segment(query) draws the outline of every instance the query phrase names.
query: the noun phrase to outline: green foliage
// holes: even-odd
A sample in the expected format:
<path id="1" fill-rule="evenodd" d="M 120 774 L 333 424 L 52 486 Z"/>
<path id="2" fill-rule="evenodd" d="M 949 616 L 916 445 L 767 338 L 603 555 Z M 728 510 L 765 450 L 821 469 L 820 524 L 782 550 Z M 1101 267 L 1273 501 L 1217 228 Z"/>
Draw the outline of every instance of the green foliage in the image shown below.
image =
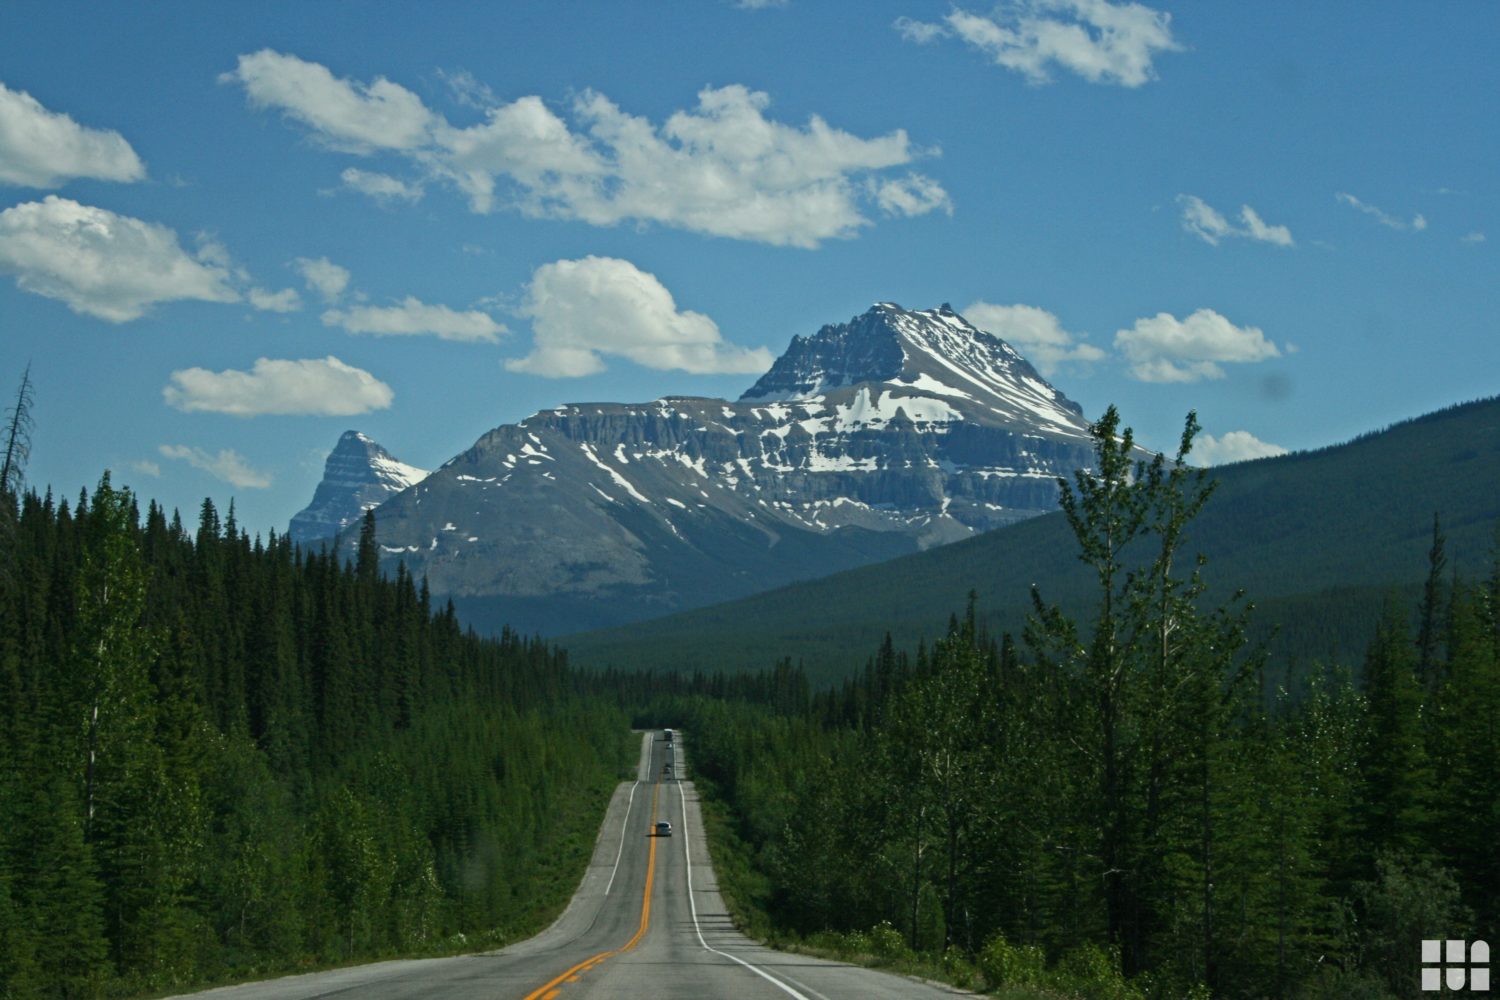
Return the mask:
<path id="1" fill-rule="evenodd" d="M 1385 852 L 1376 857 L 1374 879 L 1355 885 L 1354 896 L 1361 917 L 1356 934 L 1359 966 L 1377 975 L 1398 996 L 1412 992 L 1417 983 L 1420 967 L 1412 958 L 1419 953 L 1422 939 L 1467 939 L 1473 919 L 1461 904 L 1459 884 L 1452 873 L 1426 860 L 1415 860 L 1404 854 Z"/>
<path id="2" fill-rule="evenodd" d="M 1457 578 L 1398 599 L 1418 611 L 1417 628 L 1377 597 L 1358 685 L 1347 666 L 1310 663 L 1293 672 L 1250 640 L 1250 606 L 1207 585 L 1208 563 L 1190 557 L 1194 517 L 1213 510 L 1208 479 L 1183 464 L 1196 426 L 1190 417 L 1177 458 L 1126 467 L 1129 440 L 1112 419 L 1099 427 L 1112 481 L 1079 480 L 1069 507 L 1097 598 L 1084 622 L 1038 595 L 1022 643 L 988 635 L 972 600 L 937 642 L 903 653 L 887 638 L 856 677 L 825 693 L 802 696 L 795 675 L 683 680 L 673 718 L 690 732 L 705 792 L 726 804 L 737 856 L 763 876 L 724 885 L 754 884 L 755 927 L 837 957 L 961 980 L 979 978 L 1000 996 L 1149 998 L 1380 997 L 1411 995 L 1422 938 L 1492 935 L 1500 892 L 1500 772 L 1500 543 L 1478 584 Z M 1474 565 L 1473 553 L 1457 550 L 1454 564 Z"/>
<path id="3" fill-rule="evenodd" d="M 634 748 L 623 711 L 579 690 L 560 652 L 507 632 L 493 642 L 463 633 L 450 609 L 437 610 L 403 570 L 391 581 L 322 553 L 300 553 L 280 537 L 251 540 L 205 501 L 193 536 L 153 505 L 142 519 L 131 495 L 106 478 L 73 506 L 27 494 L 0 546 L 9 574 L 0 590 L 0 844 L 0 996 L 84 997 L 178 990 L 190 985 L 376 956 L 490 946 L 540 928 L 572 895 L 609 795 Z"/>
<path id="4" fill-rule="evenodd" d="M 1002 933 L 996 933 L 986 943 L 977 956 L 978 965 L 987 985 L 992 989 L 1005 986 L 1041 987 L 1048 984 L 1045 953 L 1039 945 L 1016 945 L 1009 942 Z"/>

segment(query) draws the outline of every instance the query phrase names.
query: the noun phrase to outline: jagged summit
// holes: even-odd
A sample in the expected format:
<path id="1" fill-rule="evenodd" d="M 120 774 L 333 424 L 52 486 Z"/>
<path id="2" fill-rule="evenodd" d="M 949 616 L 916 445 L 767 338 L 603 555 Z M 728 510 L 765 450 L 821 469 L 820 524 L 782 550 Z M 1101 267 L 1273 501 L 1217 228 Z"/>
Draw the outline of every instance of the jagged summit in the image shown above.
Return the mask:
<path id="1" fill-rule="evenodd" d="M 908 310 L 893 302 L 881 302 L 846 323 L 826 325 L 810 337 L 796 336 L 772 368 L 739 399 L 743 403 L 802 400 L 832 400 L 856 396 L 855 387 L 868 385 L 875 400 L 887 397 L 887 408 L 912 397 L 940 398 L 964 419 L 987 425 L 1041 430 L 1070 437 L 1086 438 L 1088 426 L 1080 407 L 1047 382 L 1019 353 L 1003 340 L 972 325 L 946 303 L 932 310 Z"/>
<path id="2" fill-rule="evenodd" d="M 1005 342 L 972 326 L 947 305 L 915 312 L 886 301 L 850 320 L 801 336 L 741 400 L 672 395 L 646 403 L 587 402 L 563 405 L 490 430 L 419 484 L 392 497 L 376 510 L 377 538 L 389 572 L 399 559 L 438 594 L 454 598 L 471 622 L 561 634 L 709 603 L 943 544 L 1056 508 L 1057 480 L 1089 465 L 1094 455 L 1084 415 Z"/>
<path id="3" fill-rule="evenodd" d="M 310 505 L 292 518 L 289 527 L 289 536 L 293 542 L 305 546 L 332 539 L 340 530 L 360 517 L 364 512 L 426 477 L 427 471 L 401 462 L 372 439 L 354 429 L 343 433 L 325 464 L 324 477 L 317 487 Z"/>

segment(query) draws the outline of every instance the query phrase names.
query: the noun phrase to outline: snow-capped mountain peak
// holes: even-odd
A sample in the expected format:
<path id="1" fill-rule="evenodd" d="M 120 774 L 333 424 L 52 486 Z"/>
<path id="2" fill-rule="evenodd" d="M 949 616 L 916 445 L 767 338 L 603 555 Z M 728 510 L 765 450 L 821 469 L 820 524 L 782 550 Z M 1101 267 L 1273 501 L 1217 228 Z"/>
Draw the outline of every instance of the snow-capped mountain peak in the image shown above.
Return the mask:
<path id="1" fill-rule="evenodd" d="M 869 382 L 875 399 L 936 398 L 948 403 L 961 418 L 985 425 L 1039 429 L 1071 437 L 1087 437 L 1087 424 L 1078 405 L 1048 383 L 1019 353 L 1003 340 L 972 325 L 946 303 L 934 309 L 908 310 L 893 302 L 881 302 L 846 323 L 826 325 L 810 337 L 797 336 L 769 372 L 741 397 L 741 403 L 821 399 Z"/>
<path id="2" fill-rule="evenodd" d="M 324 475 L 308 507 L 294 516 L 289 526 L 289 536 L 297 544 L 308 545 L 331 538 L 370 509 L 427 477 L 428 471 L 399 461 L 379 444 L 361 432 L 350 430 L 343 434 L 326 461 Z"/>

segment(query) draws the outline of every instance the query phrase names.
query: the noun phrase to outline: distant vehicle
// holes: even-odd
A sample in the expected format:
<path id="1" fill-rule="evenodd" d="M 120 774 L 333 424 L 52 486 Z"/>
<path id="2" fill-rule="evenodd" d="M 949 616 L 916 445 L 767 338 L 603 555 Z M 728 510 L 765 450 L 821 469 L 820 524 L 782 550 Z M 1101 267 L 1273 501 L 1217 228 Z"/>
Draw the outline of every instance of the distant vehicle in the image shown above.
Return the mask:
<path id="1" fill-rule="evenodd" d="M 655 836 L 672 836 L 672 828 L 670 822 L 666 821 L 658 821 L 655 825 Z"/>
<path id="2" fill-rule="evenodd" d="M 674 736 L 674 731 L 669 728 L 664 730 L 664 735 L 665 741 L 669 743 L 673 742 Z"/>

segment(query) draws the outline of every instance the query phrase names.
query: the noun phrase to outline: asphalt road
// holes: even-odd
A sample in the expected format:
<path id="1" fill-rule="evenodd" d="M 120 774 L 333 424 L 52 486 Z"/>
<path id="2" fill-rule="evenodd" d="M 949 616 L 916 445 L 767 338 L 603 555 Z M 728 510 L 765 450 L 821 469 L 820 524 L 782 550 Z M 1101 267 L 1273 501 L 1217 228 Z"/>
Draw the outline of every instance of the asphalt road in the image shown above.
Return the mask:
<path id="1" fill-rule="evenodd" d="M 696 793 L 686 777 L 681 744 L 669 747 L 657 732 L 644 734 L 638 781 L 621 784 L 611 801 L 588 870 L 567 909 L 552 926 L 535 937 L 495 952 L 450 958 L 385 962 L 216 989 L 190 996 L 228 1000 L 307 1000 L 337 996 L 356 1000 L 603 1000 L 616 998 L 788 1000 L 911 1000 L 966 995 L 959 991 L 877 971 L 772 950 L 754 943 L 733 929 L 708 858 Z M 674 835 L 660 838 L 652 833 L 657 820 L 670 821 Z M 675 773 L 663 779 L 664 766 L 671 761 Z"/>

